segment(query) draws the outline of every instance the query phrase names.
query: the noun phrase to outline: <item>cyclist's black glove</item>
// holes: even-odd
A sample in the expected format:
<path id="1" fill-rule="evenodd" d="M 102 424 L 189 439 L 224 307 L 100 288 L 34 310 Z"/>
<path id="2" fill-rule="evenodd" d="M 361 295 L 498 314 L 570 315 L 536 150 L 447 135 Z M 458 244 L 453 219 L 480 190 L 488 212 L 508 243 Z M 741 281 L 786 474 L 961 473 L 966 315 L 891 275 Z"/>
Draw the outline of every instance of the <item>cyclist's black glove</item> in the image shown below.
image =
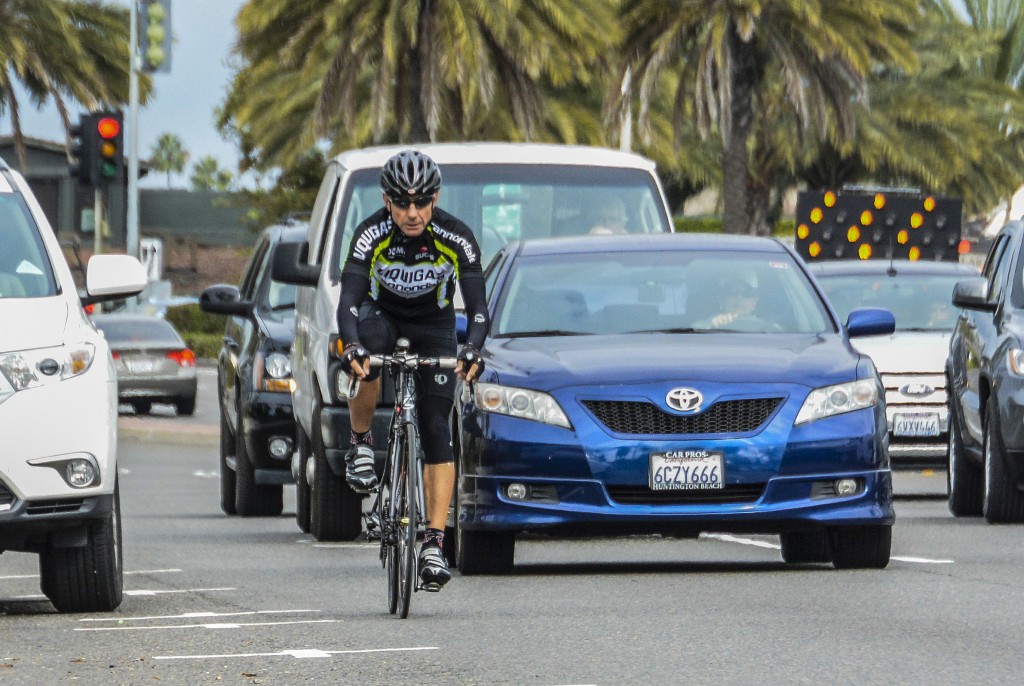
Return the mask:
<path id="1" fill-rule="evenodd" d="M 480 352 L 475 346 L 466 343 L 462 348 L 458 355 L 457 360 L 462 363 L 462 369 L 467 375 L 467 380 L 471 381 L 479 377 L 483 372 L 485 368 L 485 364 Z M 475 364 L 477 367 L 477 373 L 471 378 L 468 377 L 471 369 Z"/>
<path id="2" fill-rule="evenodd" d="M 370 353 L 358 343 L 350 343 L 344 347 L 341 358 L 346 372 L 350 377 L 353 373 L 352 364 L 355 363 L 359 366 L 362 367 Z"/>

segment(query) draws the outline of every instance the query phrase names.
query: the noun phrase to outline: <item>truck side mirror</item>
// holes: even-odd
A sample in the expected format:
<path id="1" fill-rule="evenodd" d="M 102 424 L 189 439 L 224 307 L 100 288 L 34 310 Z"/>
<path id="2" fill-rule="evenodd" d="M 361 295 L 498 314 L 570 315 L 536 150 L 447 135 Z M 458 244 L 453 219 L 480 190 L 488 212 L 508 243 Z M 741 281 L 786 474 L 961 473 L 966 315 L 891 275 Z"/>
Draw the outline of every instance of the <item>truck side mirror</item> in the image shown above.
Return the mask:
<path id="1" fill-rule="evenodd" d="M 319 266 L 306 264 L 309 246 L 305 240 L 301 242 L 280 242 L 275 246 L 272 257 L 271 274 L 272 279 L 279 282 L 301 286 L 316 286 L 319 280 L 320 272 Z"/>

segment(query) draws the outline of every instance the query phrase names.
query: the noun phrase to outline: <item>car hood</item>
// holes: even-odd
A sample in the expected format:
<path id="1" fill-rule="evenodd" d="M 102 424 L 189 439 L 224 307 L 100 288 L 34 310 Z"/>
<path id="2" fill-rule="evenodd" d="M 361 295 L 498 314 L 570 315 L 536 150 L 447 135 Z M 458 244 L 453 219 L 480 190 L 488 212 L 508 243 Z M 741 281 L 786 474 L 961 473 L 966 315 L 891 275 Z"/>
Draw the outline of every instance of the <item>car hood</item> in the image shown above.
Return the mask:
<path id="1" fill-rule="evenodd" d="M 294 310 L 291 310 L 286 313 L 276 313 L 272 316 L 262 318 L 262 325 L 267 336 L 277 344 L 288 347 L 294 339 L 295 327 L 295 321 Z"/>
<path id="2" fill-rule="evenodd" d="M 945 363 L 948 356 L 951 332 L 942 331 L 938 332 L 897 332 L 891 335 L 858 338 L 851 342 L 857 350 L 871 358 L 880 373 L 944 373 Z"/>
<path id="3" fill-rule="evenodd" d="M 0 352 L 19 351 L 58 345 L 64 342 L 68 316 L 68 304 L 62 297 L 50 297 L 48 298 L 0 298 L 0 322 L 5 322 L 5 326 L 0 326 Z"/>
<path id="4" fill-rule="evenodd" d="M 567 386 L 633 384 L 656 380 L 683 379 L 690 381 L 796 384 L 817 387 L 856 379 L 859 357 L 838 335 L 688 334 L 630 334 L 617 336 L 580 336 L 492 339 L 485 344 L 489 368 L 498 373 L 498 382 L 544 390 Z"/>

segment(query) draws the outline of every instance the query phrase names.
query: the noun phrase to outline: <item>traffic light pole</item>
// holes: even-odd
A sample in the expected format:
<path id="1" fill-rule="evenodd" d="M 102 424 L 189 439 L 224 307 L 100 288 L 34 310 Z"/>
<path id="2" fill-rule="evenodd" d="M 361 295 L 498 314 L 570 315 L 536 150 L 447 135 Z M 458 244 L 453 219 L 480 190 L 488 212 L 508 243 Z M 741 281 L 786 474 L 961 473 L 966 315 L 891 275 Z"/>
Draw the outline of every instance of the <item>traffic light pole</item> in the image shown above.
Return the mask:
<path id="1" fill-rule="evenodd" d="M 97 186 L 94 190 L 94 245 L 93 254 L 98 255 L 102 253 L 102 240 L 104 215 L 103 196 L 103 190 Z"/>
<path id="2" fill-rule="evenodd" d="M 138 72 L 139 68 L 138 49 L 138 0 L 133 0 L 130 15 L 130 44 L 129 57 L 130 61 L 129 78 L 128 161 L 127 213 L 126 224 L 126 254 L 139 258 L 139 204 L 138 183 L 139 169 L 138 146 L 138 123 L 139 95 Z"/>

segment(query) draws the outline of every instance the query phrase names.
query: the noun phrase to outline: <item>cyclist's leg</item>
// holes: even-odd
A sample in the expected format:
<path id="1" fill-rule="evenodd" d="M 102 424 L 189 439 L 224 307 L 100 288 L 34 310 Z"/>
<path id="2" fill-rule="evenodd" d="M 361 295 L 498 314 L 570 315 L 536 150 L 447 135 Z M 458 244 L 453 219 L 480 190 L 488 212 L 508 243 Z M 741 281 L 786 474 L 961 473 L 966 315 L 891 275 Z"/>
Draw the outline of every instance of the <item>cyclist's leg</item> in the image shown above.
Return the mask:
<path id="1" fill-rule="evenodd" d="M 346 456 L 346 481 L 353 490 L 364 493 L 373 489 L 377 484 L 371 427 L 380 387 L 380 368 L 371 368 L 368 377 L 362 381 L 356 397 L 349 401 L 351 427 L 350 448 Z M 387 316 L 375 302 L 367 301 L 359 308 L 359 332 L 360 342 L 371 354 L 381 354 L 392 351 L 396 339 L 394 327 Z"/>

